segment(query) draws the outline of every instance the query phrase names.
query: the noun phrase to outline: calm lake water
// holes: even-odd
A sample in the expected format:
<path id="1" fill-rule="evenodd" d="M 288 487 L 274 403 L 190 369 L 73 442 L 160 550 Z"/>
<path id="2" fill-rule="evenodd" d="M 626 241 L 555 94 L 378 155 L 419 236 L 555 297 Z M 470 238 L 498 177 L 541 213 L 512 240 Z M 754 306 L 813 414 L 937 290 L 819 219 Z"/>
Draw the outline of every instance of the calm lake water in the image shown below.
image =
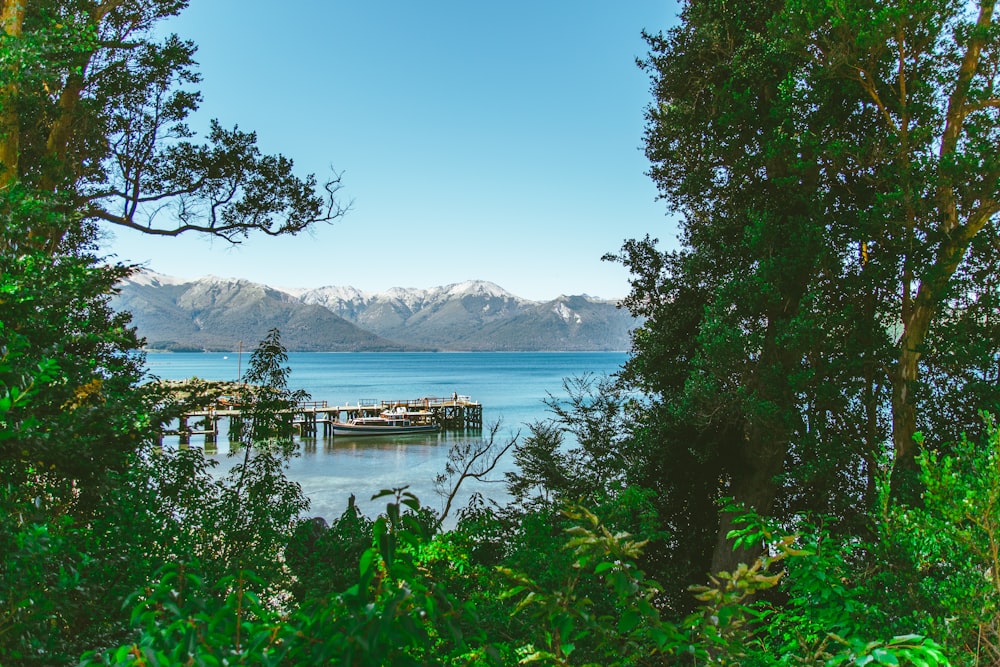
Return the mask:
<path id="1" fill-rule="evenodd" d="M 503 439 L 528 431 L 523 425 L 550 416 L 543 401 L 549 396 L 564 396 L 563 379 L 588 374 L 602 375 L 615 373 L 626 360 L 626 353 L 592 352 L 541 353 L 451 352 L 447 353 L 289 353 L 290 388 L 307 390 L 313 400 L 326 400 L 331 405 L 355 404 L 362 399 L 390 400 L 467 395 L 484 405 L 484 427 L 499 421 Z M 368 498 L 381 489 L 408 485 L 424 504 L 439 509 L 442 504 L 434 490 L 433 478 L 444 470 L 449 447 L 458 439 L 481 438 L 480 432 L 382 437 L 301 439 L 298 456 L 291 461 L 288 476 L 301 484 L 312 505 L 308 515 L 334 519 L 345 510 L 349 496 L 355 494 L 359 507 L 371 517 L 384 508 L 384 500 L 373 504 Z M 150 353 L 147 358 L 148 372 L 162 379 L 185 379 L 195 376 L 208 380 L 237 380 L 251 356 L 245 351 L 242 355 L 214 353 Z M 465 497 L 474 490 L 501 501 L 504 496 L 503 483 L 463 487 Z M 220 471 L 232 465 L 224 435 L 219 440 L 219 452 L 207 455 L 218 460 Z M 509 460 L 494 475 L 502 481 L 504 471 L 512 469 Z M 202 446 L 202 437 L 192 436 L 192 446 Z"/>

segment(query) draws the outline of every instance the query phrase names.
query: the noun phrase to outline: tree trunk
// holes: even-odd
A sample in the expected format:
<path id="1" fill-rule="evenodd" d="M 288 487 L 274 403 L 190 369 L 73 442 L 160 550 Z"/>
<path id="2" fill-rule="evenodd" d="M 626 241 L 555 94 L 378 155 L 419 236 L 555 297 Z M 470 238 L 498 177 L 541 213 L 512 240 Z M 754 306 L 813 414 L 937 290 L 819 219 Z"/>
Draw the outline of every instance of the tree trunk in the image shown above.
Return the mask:
<path id="1" fill-rule="evenodd" d="M 77 175 L 74 173 L 75 161 L 68 160 L 70 142 L 75 129 L 77 107 L 83 88 L 83 74 L 72 74 L 67 80 L 59 98 L 59 114 L 50 130 L 46 145 L 47 163 L 42 173 L 40 184 L 43 190 L 52 191 L 59 189 L 63 182 L 74 179 Z M 85 69 L 87 62 L 83 60 L 79 67 L 81 71 Z"/>
<path id="2" fill-rule="evenodd" d="M 971 216 L 967 224 L 959 225 L 953 217 L 945 226 L 946 241 L 942 242 L 933 262 L 927 270 L 917 290 L 917 294 L 904 321 L 895 371 L 892 377 L 892 410 L 894 457 L 896 464 L 904 468 L 914 468 L 917 447 L 914 437 L 917 432 L 915 390 L 919 377 L 919 363 L 928 333 L 938 306 L 945 297 L 950 281 L 958 267 L 964 259 L 971 241 L 999 209 L 997 202 L 988 202 Z"/>
<path id="3" fill-rule="evenodd" d="M 783 471 L 785 457 L 787 453 L 787 437 L 781 442 L 765 438 L 752 437 L 748 445 L 747 469 L 745 474 L 734 480 L 731 490 L 734 499 L 744 508 L 762 515 L 768 515 L 780 488 L 774 479 Z M 763 544 L 757 544 L 736 548 L 727 534 L 736 527 L 735 521 L 739 516 L 739 512 L 722 512 L 710 571 L 715 574 L 721 571 L 731 572 L 741 563 L 752 564 L 763 552 Z"/>
<path id="4" fill-rule="evenodd" d="M 930 304 L 915 304 L 904 326 L 904 332 L 900 341 L 895 373 L 892 379 L 892 433 L 894 449 L 894 459 L 896 464 L 904 468 L 914 468 L 917 446 L 914 437 L 916 433 L 916 414 L 915 391 L 919 377 L 919 361 L 922 355 L 923 343 L 929 328 L 932 311 Z"/>
<path id="5" fill-rule="evenodd" d="M 745 431 L 745 444 L 739 469 L 732 470 L 731 495 L 737 504 L 762 516 L 767 516 L 780 489 L 777 478 L 783 471 L 790 444 L 789 414 L 796 412 L 794 393 L 787 381 L 799 359 L 799 350 L 780 344 L 779 337 L 797 313 L 805 285 L 805 280 L 786 283 L 786 297 L 770 316 L 758 364 L 751 380 L 756 404 Z M 711 564 L 711 572 L 727 571 L 732 572 L 739 563 L 752 563 L 762 553 L 763 545 L 759 544 L 736 549 L 728 534 L 734 527 L 738 514 L 731 512 L 722 512 Z"/>
<path id="6" fill-rule="evenodd" d="M 18 89 L 15 76 L 11 76 L 11 81 L 0 92 L 0 189 L 6 189 L 17 180 L 19 167 L 19 143 L 20 131 L 17 107 Z M 3 31 L 9 37 L 17 38 L 21 36 L 27 0 L 5 0 L 3 7 L 2 17 Z"/>
<path id="7" fill-rule="evenodd" d="M 959 210 L 955 184 L 947 171 L 939 171 L 935 208 L 940 220 L 938 230 L 943 238 L 931 264 L 924 270 L 912 305 L 904 299 L 902 311 L 903 334 L 900 339 L 896 368 L 892 376 L 892 415 L 895 464 L 905 469 L 914 469 L 917 447 L 914 437 L 917 431 L 915 391 L 919 377 L 919 363 L 934 314 L 946 294 L 952 277 L 965 256 L 971 241 L 998 210 L 995 189 L 984 190 L 978 198 L 978 206 L 963 216 Z M 948 104 L 939 153 L 940 165 L 947 165 L 959 159 L 960 142 L 969 108 L 970 85 L 979 67 L 984 40 L 992 23 L 994 4 L 993 0 L 984 0 L 981 4 L 976 26 L 980 29 L 968 42 Z M 904 289 L 909 288 L 909 280 L 904 278 Z"/>

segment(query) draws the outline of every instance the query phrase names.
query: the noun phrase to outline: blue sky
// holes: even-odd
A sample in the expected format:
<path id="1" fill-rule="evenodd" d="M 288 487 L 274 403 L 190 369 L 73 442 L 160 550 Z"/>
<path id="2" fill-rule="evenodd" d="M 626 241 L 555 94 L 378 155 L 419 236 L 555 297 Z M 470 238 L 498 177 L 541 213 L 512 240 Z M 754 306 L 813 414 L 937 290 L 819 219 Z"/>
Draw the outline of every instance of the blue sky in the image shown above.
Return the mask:
<path id="1" fill-rule="evenodd" d="M 344 219 L 293 238 L 252 237 L 237 247 L 202 237 L 154 238 L 115 229 L 105 248 L 123 261 L 140 262 L 161 273 L 190 278 L 211 274 L 289 287 L 348 285 L 372 292 L 395 286 L 425 288 L 476 279 L 492 281 L 519 296 L 541 300 L 572 293 L 619 299 L 628 293 L 628 274 L 621 265 L 600 261 L 604 253 L 617 251 L 624 240 L 650 234 L 669 246 L 677 234 L 648 176 L 642 145 L 645 107 L 651 102 L 649 77 L 634 64 L 647 50 L 640 31 L 658 32 L 675 23 L 678 7 L 673 1 L 512 0 L 508 1 L 298 0 L 197 0 L 168 27 L 197 43 L 204 102 L 191 127 L 204 130 L 210 118 L 256 132 L 262 149 L 294 159 L 299 174 L 343 172 L 343 195 L 353 208 Z"/>

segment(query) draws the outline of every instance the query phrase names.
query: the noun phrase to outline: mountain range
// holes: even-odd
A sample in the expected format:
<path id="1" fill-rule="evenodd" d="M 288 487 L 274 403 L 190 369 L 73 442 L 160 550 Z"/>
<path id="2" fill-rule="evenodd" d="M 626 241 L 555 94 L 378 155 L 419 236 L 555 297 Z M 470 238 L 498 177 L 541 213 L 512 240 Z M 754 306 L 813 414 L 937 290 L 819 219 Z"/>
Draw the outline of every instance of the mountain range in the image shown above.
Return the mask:
<path id="1" fill-rule="evenodd" d="M 276 288 L 244 280 L 207 277 L 191 281 L 145 271 L 122 283 L 112 302 L 116 309 L 129 311 L 148 349 L 180 351 L 234 351 L 239 345 L 254 346 L 272 327 L 281 330 L 283 344 L 291 351 L 401 351 L 424 350 L 475 351 L 577 351 L 628 350 L 630 343 L 629 333 L 639 322 L 611 301 L 584 296 L 561 296 L 546 303 L 522 299 L 487 281 L 470 281 L 427 289 L 394 288 L 373 294 L 351 287 L 330 286 L 313 289 Z"/>

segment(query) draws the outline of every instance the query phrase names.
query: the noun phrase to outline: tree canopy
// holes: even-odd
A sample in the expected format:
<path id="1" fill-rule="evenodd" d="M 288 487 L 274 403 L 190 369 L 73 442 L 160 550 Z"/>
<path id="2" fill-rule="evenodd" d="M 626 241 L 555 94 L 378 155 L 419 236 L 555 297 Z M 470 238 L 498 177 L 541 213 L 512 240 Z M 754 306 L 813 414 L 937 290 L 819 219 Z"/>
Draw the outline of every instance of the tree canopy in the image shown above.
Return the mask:
<path id="1" fill-rule="evenodd" d="M 340 181 L 338 174 L 319 186 L 315 176 L 295 176 L 292 160 L 279 155 L 262 155 L 253 132 L 225 128 L 213 120 L 206 143 L 197 143 L 186 119 L 199 107 L 200 95 L 193 87 L 200 79 L 194 64 L 195 45 L 172 34 L 157 40 L 156 26 L 187 7 L 187 0 L 4 0 L 0 38 L 0 188 L 22 187 L 49 194 L 74 213 L 70 219 L 99 220 L 156 235 L 202 232 L 238 242 L 252 231 L 269 235 L 295 234 L 315 223 L 333 221 L 345 212 L 335 197 Z M 69 231 L 66 222 L 31 238 L 52 252 Z"/>
<path id="2" fill-rule="evenodd" d="M 870 502 L 876 465 L 889 437 L 898 466 L 913 469 L 918 448 L 915 436 L 943 406 L 971 392 L 979 409 L 997 408 L 997 386 L 980 335 L 954 338 L 943 334 L 962 326 L 986 335 L 993 320 L 982 309 L 992 301 L 1000 191 L 1000 102 L 995 89 L 1000 53 L 992 2 L 766 2 L 745 4 L 695 0 L 685 4 L 680 26 L 665 33 L 647 35 L 651 55 L 643 63 L 653 80 L 655 102 L 649 107 L 646 143 L 653 178 L 666 202 L 680 216 L 682 250 L 661 254 L 651 239 L 627 242 L 618 258 L 634 272 L 633 291 L 625 304 L 648 321 L 637 333 L 627 376 L 660 396 L 660 407 L 650 419 L 665 466 L 653 465 L 666 498 L 678 494 L 703 506 L 729 495 L 759 512 L 789 516 L 807 509 L 829 511 Z M 713 550 L 715 569 L 735 564 L 727 539 L 732 515 L 724 514 Z M 977 430 L 978 417 L 969 409 L 947 434 Z"/>

